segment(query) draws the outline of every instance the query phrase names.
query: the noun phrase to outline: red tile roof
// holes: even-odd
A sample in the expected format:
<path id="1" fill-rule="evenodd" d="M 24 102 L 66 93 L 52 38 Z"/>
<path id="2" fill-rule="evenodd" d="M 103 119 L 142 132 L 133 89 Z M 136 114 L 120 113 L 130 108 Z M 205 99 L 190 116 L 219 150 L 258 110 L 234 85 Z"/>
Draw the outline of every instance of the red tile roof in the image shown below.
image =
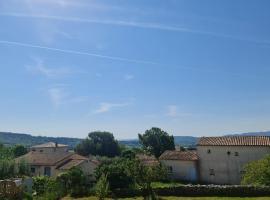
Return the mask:
<path id="1" fill-rule="evenodd" d="M 168 150 L 164 152 L 159 158 L 159 160 L 175 160 L 190 161 L 194 161 L 198 160 L 198 157 L 196 151 L 170 151 Z"/>
<path id="2" fill-rule="evenodd" d="M 197 146 L 270 146 L 270 137 L 266 136 L 226 136 L 222 137 L 204 137 L 200 138 L 197 144 Z"/>

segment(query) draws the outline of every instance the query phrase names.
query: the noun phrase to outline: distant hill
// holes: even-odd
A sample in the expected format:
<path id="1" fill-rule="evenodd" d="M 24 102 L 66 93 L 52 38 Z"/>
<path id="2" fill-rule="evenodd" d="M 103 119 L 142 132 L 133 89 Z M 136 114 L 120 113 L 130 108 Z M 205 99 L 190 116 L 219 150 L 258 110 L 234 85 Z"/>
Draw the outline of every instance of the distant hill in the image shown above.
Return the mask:
<path id="1" fill-rule="evenodd" d="M 195 146 L 198 139 L 198 137 L 188 136 L 174 136 L 175 144 L 178 145 L 186 147 L 193 146 Z M 138 147 L 140 145 L 138 139 L 132 139 L 130 140 L 120 140 L 119 142 L 122 144 L 124 144 L 131 147 Z"/>
<path id="2" fill-rule="evenodd" d="M 8 132 L 0 132 L 0 142 L 6 145 L 11 146 L 12 146 L 16 144 L 21 144 L 27 146 L 31 146 L 48 142 L 53 141 L 51 142 L 56 142 L 62 144 L 67 144 L 70 148 L 74 148 L 82 139 L 77 138 L 59 137 L 53 137 L 37 136 L 33 136 L 29 134 L 12 133 Z M 186 147 L 195 146 L 199 137 L 187 136 L 174 136 L 175 144 L 178 145 Z M 236 134 L 226 135 L 229 136 L 270 136 L 270 131 L 265 131 L 267 132 L 252 132 L 248 133 Z M 133 147 L 139 147 L 140 145 L 138 140 L 136 139 L 131 139 L 129 140 L 120 140 L 119 142 L 128 146 Z"/>
<path id="3" fill-rule="evenodd" d="M 6 132 L 0 132 L 0 142 L 4 144 L 4 145 L 11 146 L 18 144 L 21 144 L 25 146 L 31 146 L 44 143 L 50 142 L 50 141 L 59 143 L 60 144 L 65 144 L 69 145 L 70 148 L 73 148 L 82 140 L 77 138 L 59 137 L 53 137 L 37 136 L 33 136 L 29 134 L 14 133 Z"/>
<path id="4" fill-rule="evenodd" d="M 264 132 L 252 132 L 237 134 L 232 134 L 229 136 L 270 136 L 270 131 L 266 131 Z"/>

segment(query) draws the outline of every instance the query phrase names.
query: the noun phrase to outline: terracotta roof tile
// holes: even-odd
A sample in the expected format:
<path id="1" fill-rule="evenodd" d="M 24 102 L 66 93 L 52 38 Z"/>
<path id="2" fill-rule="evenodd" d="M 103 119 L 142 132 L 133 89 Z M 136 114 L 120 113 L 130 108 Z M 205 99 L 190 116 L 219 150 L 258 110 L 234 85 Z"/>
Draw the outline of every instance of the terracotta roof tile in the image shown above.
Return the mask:
<path id="1" fill-rule="evenodd" d="M 170 151 L 168 150 L 164 152 L 159 158 L 161 160 L 175 160 L 190 161 L 194 161 L 198 160 L 198 157 L 196 151 Z"/>
<path id="2" fill-rule="evenodd" d="M 204 137 L 200 138 L 197 144 L 199 146 L 270 146 L 270 137 L 268 136 L 226 136 L 222 137 Z"/>

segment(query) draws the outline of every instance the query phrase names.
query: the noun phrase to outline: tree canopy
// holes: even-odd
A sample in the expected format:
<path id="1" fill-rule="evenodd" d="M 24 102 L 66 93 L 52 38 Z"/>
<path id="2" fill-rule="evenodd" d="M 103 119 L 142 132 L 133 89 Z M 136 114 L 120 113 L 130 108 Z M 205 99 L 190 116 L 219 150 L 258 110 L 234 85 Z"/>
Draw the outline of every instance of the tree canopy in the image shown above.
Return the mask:
<path id="1" fill-rule="evenodd" d="M 144 134 L 140 134 L 138 135 L 140 144 L 143 146 L 144 150 L 148 151 L 156 157 L 158 158 L 161 154 L 167 150 L 175 150 L 174 137 L 169 135 L 168 133 L 164 131 L 159 128 L 154 127 L 149 130 L 146 130 Z"/>
<path id="2" fill-rule="evenodd" d="M 108 132 L 95 131 L 97 132 L 92 132 L 88 134 L 88 137 L 78 144 L 75 150 L 78 154 L 85 156 L 92 154 L 90 155 L 97 155 L 102 156 L 113 157 L 119 155 L 120 155 L 120 147 L 117 140 L 116 141 L 112 133 Z"/>
<path id="3" fill-rule="evenodd" d="M 244 170 L 245 172 L 242 179 L 242 184 L 247 185 L 259 185 L 270 186 L 270 167 L 269 169 L 270 163 L 270 155 L 269 155 L 264 158 L 263 159 L 251 162 L 245 166 Z"/>

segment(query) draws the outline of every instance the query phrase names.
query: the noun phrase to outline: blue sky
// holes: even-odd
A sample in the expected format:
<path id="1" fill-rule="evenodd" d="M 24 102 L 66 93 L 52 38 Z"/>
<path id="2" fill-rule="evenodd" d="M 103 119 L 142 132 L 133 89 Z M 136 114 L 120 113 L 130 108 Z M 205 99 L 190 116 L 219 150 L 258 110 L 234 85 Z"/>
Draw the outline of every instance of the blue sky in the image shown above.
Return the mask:
<path id="1" fill-rule="evenodd" d="M 96 130 L 112 131 L 117 139 L 133 138 L 153 126 L 160 127 L 172 134 L 200 136 L 269 130 L 270 112 L 270 95 L 269 91 L 270 79 L 270 22 L 269 1 L 237 0 L 216 1 L 212 0 L 133 0 L 75 0 L 0 0 L 0 112 L 0 130 L 51 136 L 86 137 L 88 132 Z"/>

